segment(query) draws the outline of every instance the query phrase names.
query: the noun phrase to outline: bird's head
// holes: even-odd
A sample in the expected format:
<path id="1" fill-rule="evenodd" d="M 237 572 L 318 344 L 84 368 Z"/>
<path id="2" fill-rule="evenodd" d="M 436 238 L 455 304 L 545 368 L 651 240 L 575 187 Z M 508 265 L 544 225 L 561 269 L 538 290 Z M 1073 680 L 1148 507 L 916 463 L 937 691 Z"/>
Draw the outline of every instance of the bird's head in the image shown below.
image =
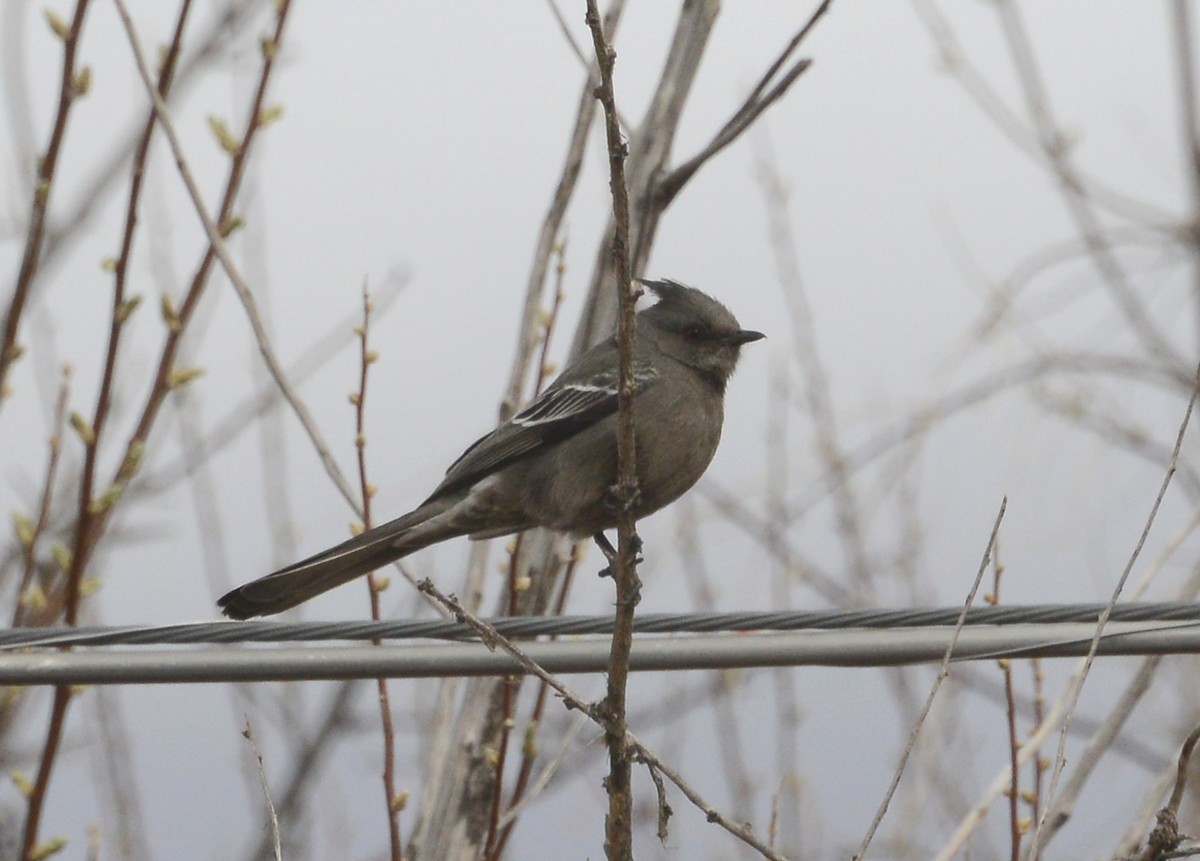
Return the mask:
<path id="1" fill-rule="evenodd" d="M 653 281 L 645 280 L 640 282 L 658 296 L 659 302 L 638 314 L 639 331 L 643 326 L 662 352 L 696 369 L 721 390 L 735 369 L 742 345 L 766 337 L 760 332 L 742 329 L 733 314 L 721 303 L 701 291 L 671 279 Z"/>

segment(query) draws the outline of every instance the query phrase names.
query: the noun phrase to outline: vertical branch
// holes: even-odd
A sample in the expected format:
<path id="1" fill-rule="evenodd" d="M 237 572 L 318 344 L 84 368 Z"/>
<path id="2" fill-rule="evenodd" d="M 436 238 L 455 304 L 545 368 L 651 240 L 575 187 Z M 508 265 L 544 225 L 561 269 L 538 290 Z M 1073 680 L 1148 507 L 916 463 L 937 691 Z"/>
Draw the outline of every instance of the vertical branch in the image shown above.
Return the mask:
<path id="1" fill-rule="evenodd" d="M 372 305 L 368 291 L 364 285 L 362 325 L 355 328 L 360 342 L 360 373 L 358 390 L 350 397 L 355 409 L 355 443 L 361 495 L 364 531 L 371 528 L 371 500 L 377 488 L 368 482 L 365 453 L 366 440 L 365 423 L 365 405 L 369 368 L 378 358 L 378 353 L 369 347 L 369 325 Z M 386 677 L 376 679 L 384 749 L 382 780 L 384 787 L 389 832 L 391 861 L 402 861 L 403 855 L 398 816 L 408 797 L 397 792 L 395 781 L 395 731 Z M 381 620 L 381 593 L 387 586 L 387 578 L 379 578 L 373 570 L 367 576 L 372 620 Z M 382 640 L 374 639 L 376 647 L 382 646 Z"/>
<path id="2" fill-rule="evenodd" d="M 619 357 L 618 420 L 618 477 L 616 487 L 618 550 L 613 569 L 616 592 L 615 622 L 608 671 L 607 693 L 602 705 L 610 770 L 605 786 L 609 796 L 609 809 L 605 825 L 605 851 L 609 861 L 632 859 L 632 818 L 631 759 L 626 734 L 626 688 L 634 614 L 640 590 L 636 567 L 637 539 L 633 511 L 637 490 L 633 412 L 632 353 L 636 327 L 629 258 L 629 198 L 623 170 L 628 151 L 620 131 L 613 86 L 615 52 L 605 39 L 596 0 L 587 0 L 586 20 L 591 32 L 600 74 L 600 84 L 595 92 L 604 109 L 613 213 L 611 257 L 614 270 L 618 300 L 617 337 Z"/>
<path id="3" fill-rule="evenodd" d="M 70 26 L 50 11 L 46 15 L 53 32 L 63 41 L 63 64 L 59 90 L 59 101 L 52 131 L 46 151 L 38 160 L 34 192 L 22 261 L 0 338 L 0 404 L 4 399 L 7 375 L 11 365 L 23 352 L 17 340 L 17 329 L 37 271 L 46 230 L 46 215 L 53 181 L 71 107 L 75 99 L 86 92 L 89 75 L 76 72 L 75 65 L 78 43 L 89 0 L 78 0 Z"/>
<path id="4" fill-rule="evenodd" d="M 1004 658 L 998 662 L 1002 672 L 1006 706 L 1006 725 L 1010 757 L 1009 768 L 1009 786 L 1007 791 L 1009 806 L 1010 861 L 1019 861 L 1022 835 L 1019 806 L 1020 800 L 1020 772 L 1019 765 L 1020 743 L 1018 736 L 1016 713 L 1016 699 L 1011 658 Z M 994 547 L 993 564 L 993 584 L 991 593 L 985 597 L 985 601 L 992 606 L 998 606 L 1000 602 L 1000 587 L 1004 567 L 1000 560 L 1000 549 L 998 539 Z"/>

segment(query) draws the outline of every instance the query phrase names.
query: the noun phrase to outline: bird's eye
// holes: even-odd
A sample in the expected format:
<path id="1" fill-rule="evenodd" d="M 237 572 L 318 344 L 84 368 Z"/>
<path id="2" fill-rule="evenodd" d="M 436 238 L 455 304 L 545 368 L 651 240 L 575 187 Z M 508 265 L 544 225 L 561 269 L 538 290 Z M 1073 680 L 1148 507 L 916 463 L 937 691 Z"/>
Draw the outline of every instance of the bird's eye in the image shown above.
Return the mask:
<path id="1" fill-rule="evenodd" d="M 684 338 L 687 340 L 692 341 L 700 340 L 704 335 L 704 331 L 703 327 L 696 325 L 691 325 L 684 329 L 682 333 Z"/>

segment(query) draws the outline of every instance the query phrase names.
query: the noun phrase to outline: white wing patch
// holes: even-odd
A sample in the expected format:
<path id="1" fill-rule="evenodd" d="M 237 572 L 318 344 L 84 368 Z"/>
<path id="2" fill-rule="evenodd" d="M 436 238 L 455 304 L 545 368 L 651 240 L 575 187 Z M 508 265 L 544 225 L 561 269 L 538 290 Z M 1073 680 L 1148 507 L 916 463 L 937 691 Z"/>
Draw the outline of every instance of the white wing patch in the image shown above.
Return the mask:
<path id="1" fill-rule="evenodd" d="M 548 390 L 514 417 L 510 422 L 523 427 L 529 427 L 550 423 L 578 415 L 597 405 L 617 396 L 617 375 L 615 371 L 599 374 L 587 382 L 571 383 Z M 639 392 L 659 377 L 657 372 L 649 363 L 635 363 L 633 379 L 635 392 Z"/>

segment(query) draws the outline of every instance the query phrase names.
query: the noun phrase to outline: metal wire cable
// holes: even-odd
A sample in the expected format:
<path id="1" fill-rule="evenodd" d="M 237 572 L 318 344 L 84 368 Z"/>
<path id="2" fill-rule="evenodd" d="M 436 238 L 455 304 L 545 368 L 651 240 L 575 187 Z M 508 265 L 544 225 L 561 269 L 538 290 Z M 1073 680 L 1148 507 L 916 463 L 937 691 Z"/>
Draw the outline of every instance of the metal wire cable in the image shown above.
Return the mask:
<path id="1" fill-rule="evenodd" d="M 157 626 L 112 626 L 11 629 L 0 631 L 0 650 L 78 646 L 317 642 L 418 639 L 473 640 L 477 638 L 463 623 L 441 620 L 413 620 L 328 622 L 205 622 Z M 640 634 L 861 629 L 905 629 L 956 625 L 962 607 L 882 610 L 656 614 L 643 614 L 635 619 L 635 632 Z M 967 626 L 1035 624 L 1094 623 L 1107 605 L 1091 604 L 1005 606 L 972 608 L 967 614 Z M 612 616 L 551 616 L 547 617 L 502 617 L 487 620 L 503 635 L 518 638 L 612 633 Z M 1110 617 L 1110 622 L 1177 622 L 1200 621 L 1200 604 L 1176 602 L 1117 604 Z"/>
<path id="2" fill-rule="evenodd" d="M 506 653 L 476 642 L 413 645 L 227 648 L 0 651 L 0 685 L 195 683 L 503 675 L 524 673 L 522 666 Z M 634 637 L 630 670 L 647 671 L 806 666 L 869 667 L 941 662 L 955 632 L 948 625 L 895 629 L 858 629 Z M 992 660 L 1002 657 L 1066 657 L 1087 654 L 1096 630 L 1093 623 L 1024 624 L 966 626 L 954 642 L 953 660 Z M 1100 655 L 1200 654 L 1200 622 L 1110 622 L 1097 649 Z M 543 669 L 556 673 L 604 672 L 608 666 L 610 643 L 604 637 L 522 642 L 522 650 Z"/>

